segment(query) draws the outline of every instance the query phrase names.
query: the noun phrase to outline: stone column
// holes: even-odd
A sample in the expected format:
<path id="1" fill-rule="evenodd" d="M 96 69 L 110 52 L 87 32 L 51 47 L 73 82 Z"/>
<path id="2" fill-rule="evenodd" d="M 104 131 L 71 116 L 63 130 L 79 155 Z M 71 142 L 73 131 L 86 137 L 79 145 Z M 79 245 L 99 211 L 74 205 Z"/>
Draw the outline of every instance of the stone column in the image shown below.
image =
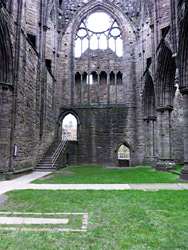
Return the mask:
<path id="1" fill-rule="evenodd" d="M 144 117 L 145 125 L 145 130 L 146 136 L 145 134 L 146 142 L 146 154 L 145 159 L 146 163 L 152 164 L 152 163 L 156 162 L 155 142 L 155 127 L 156 117 L 154 116 L 149 116 L 145 118 Z"/>
<path id="2" fill-rule="evenodd" d="M 42 140 L 43 133 L 44 127 L 44 117 L 45 103 L 45 99 L 46 77 L 46 66 L 45 62 L 46 46 L 46 33 L 48 29 L 49 28 L 45 25 L 43 25 L 43 29 L 42 30 L 43 34 L 42 41 L 41 55 L 42 59 L 41 68 L 41 95 L 40 112 L 40 139 Z"/>
<path id="3" fill-rule="evenodd" d="M 171 113 L 173 109 L 173 107 L 171 106 L 163 106 L 157 108 L 159 121 L 158 125 L 159 133 L 159 160 L 156 166 L 156 171 L 166 171 L 170 169 L 176 169 L 176 167 L 174 161 L 172 157 L 172 147 L 171 128 Z"/>
<path id="4" fill-rule="evenodd" d="M 98 105 L 100 102 L 100 72 L 97 72 L 97 95 Z"/>
<path id="5" fill-rule="evenodd" d="M 110 102 L 110 74 L 111 73 L 107 72 L 107 104 L 111 103 Z"/>
<path id="6" fill-rule="evenodd" d="M 183 96 L 183 108 L 184 126 L 184 166 L 181 171 L 180 178 L 180 179 L 184 180 L 188 180 L 188 87 L 183 87 L 185 88 L 180 89 L 180 91 Z"/>
<path id="7" fill-rule="evenodd" d="M 88 73 L 87 85 L 88 97 L 88 104 L 90 104 L 90 70 Z"/>
<path id="8" fill-rule="evenodd" d="M 80 104 L 84 103 L 83 102 L 83 88 L 84 90 L 83 83 L 83 72 L 81 72 L 81 80 L 80 93 Z"/>
<path id="9" fill-rule="evenodd" d="M 118 101 L 118 97 L 117 92 L 118 92 L 117 87 L 117 72 L 115 72 L 115 103 L 119 102 Z"/>

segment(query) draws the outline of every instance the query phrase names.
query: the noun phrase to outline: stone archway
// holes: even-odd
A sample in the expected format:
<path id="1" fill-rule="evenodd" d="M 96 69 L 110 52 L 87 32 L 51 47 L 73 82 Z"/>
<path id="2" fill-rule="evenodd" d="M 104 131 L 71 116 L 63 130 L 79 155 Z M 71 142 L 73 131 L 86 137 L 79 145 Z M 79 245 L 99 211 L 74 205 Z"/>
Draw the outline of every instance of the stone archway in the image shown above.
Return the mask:
<path id="1" fill-rule="evenodd" d="M 156 171 L 166 171 L 169 169 L 176 168 L 173 157 L 172 138 L 172 121 L 173 101 L 175 90 L 174 81 L 175 83 L 176 64 L 175 59 L 172 55 L 172 52 L 169 45 L 166 41 L 163 41 L 160 48 L 158 52 L 158 66 L 156 76 L 156 102 L 157 106 L 156 111 L 157 109 L 158 131 L 158 146 L 159 160 L 156 166 Z"/>
<path id="2" fill-rule="evenodd" d="M 125 142 L 124 142 L 120 144 L 119 144 L 116 151 L 118 163 L 118 167 L 130 167 L 131 165 L 131 152 L 129 144 Z"/>
<path id="3" fill-rule="evenodd" d="M 75 118 L 76 122 L 76 140 L 78 140 L 79 134 L 79 129 L 80 123 L 81 125 L 80 119 L 78 115 L 75 111 L 71 110 L 66 110 L 62 112 L 59 116 L 57 123 L 57 134 L 56 139 L 61 140 L 63 137 L 63 133 L 62 135 L 63 129 L 63 122 L 64 118 L 65 118 L 69 115 L 73 116 Z"/>
<path id="4" fill-rule="evenodd" d="M 180 84 L 180 91 L 183 96 L 183 101 L 184 131 L 184 166 L 181 172 L 180 178 L 184 180 L 188 180 L 188 73 L 187 75 L 188 69 L 188 5 L 187 1 L 183 1 L 180 3 L 185 5 L 183 9 L 180 4 L 180 9 L 179 17 L 180 21 L 180 30 L 179 51 L 179 64 Z M 184 10 L 184 13 L 181 12 Z"/>
<path id="5" fill-rule="evenodd" d="M 77 120 L 74 115 L 70 114 L 68 114 L 63 118 L 62 123 L 62 140 L 65 140 L 63 139 L 70 141 L 77 141 L 77 129 L 78 125 Z"/>
<path id="6" fill-rule="evenodd" d="M 156 119 L 155 108 L 156 110 L 155 101 L 155 92 L 153 80 L 148 70 L 145 75 L 145 83 L 143 93 L 143 111 L 145 134 L 145 159 L 146 163 L 152 163 L 156 161 L 156 141 L 155 135 L 156 123 Z"/>

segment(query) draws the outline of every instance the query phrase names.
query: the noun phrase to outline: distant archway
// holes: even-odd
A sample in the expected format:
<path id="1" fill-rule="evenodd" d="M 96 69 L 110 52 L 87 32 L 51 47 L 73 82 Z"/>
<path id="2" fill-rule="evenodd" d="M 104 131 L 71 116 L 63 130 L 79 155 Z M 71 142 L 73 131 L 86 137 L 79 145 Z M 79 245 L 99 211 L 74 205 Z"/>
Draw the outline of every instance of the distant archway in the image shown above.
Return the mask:
<path id="1" fill-rule="evenodd" d="M 62 140 L 67 139 L 69 141 L 76 141 L 77 139 L 77 130 L 78 124 L 77 120 L 74 115 L 73 115 L 69 113 L 70 114 L 68 114 L 63 118 L 62 123 Z"/>
<path id="2" fill-rule="evenodd" d="M 121 144 L 118 150 L 118 166 L 121 167 L 129 167 L 130 165 L 130 149 L 127 145 L 123 144 Z"/>

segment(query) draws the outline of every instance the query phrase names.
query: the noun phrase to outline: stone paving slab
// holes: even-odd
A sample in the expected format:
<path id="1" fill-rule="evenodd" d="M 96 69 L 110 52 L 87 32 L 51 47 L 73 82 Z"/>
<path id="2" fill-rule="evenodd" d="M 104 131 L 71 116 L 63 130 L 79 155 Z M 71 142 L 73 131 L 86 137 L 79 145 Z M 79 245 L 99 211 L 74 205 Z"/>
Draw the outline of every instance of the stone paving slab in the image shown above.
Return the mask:
<path id="1" fill-rule="evenodd" d="M 188 184 L 184 184 L 178 183 L 170 184 L 166 183 L 168 184 L 130 184 L 129 183 L 130 189 L 135 190 L 140 190 L 149 191 L 156 190 L 154 191 L 161 190 L 179 190 L 188 189 Z"/>
<path id="2" fill-rule="evenodd" d="M 126 190 L 130 189 L 130 188 L 128 184 L 28 184 L 18 188 L 21 189 L 26 189 L 43 190 Z"/>
<path id="3" fill-rule="evenodd" d="M 21 187 L 18 189 L 24 189 L 43 190 L 142 190 L 146 191 L 169 190 L 184 190 L 184 189 L 188 190 L 188 184 L 182 184 L 177 183 L 173 184 L 28 184 Z"/>
<path id="4" fill-rule="evenodd" d="M 22 190 L 26 189 L 41 190 L 138 190 L 151 191 L 156 190 L 154 191 L 161 190 L 188 190 L 188 183 L 177 183 L 165 184 L 161 183 L 153 184 L 30 184 L 31 181 L 38 179 L 50 173 L 51 172 L 34 172 L 32 173 L 24 176 L 8 181 L 1 181 L 0 184 L 0 194 L 2 194 L 12 190 Z"/>
<path id="5" fill-rule="evenodd" d="M 2 194 L 15 189 L 18 189 L 32 181 L 34 181 L 36 179 L 43 177 L 43 176 L 48 174 L 52 172 L 34 172 L 27 175 L 22 176 L 12 180 L 6 181 L 0 181 L 0 194 Z"/>
<path id="6" fill-rule="evenodd" d="M 6 230 L 11 231 L 9 230 L 30 231 L 49 231 L 70 232 L 85 232 L 87 231 L 88 221 L 88 213 L 63 213 L 59 212 L 53 213 L 37 213 L 27 212 L 23 213 L 19 212 L 0 212 L 0 230 Z M 80 225 L 76 228 L 67 228 L 69 221 L 73 220 L 72 221 L 74 224 L 74 219 L 72 219 L 72 216 L 82 216 L 82 221 Z M 68 215 L 70 217 L 69 219 L 61 218 L 54 218 L 57 216 L 61 216 L 63 217 Z M 26 227 L 26 225 L 29 226 L 33 226 L 31 227 Z M 51 224 L 50 228 L 47 227 Z M 28 216 L 32 216 L 33 217 L 28 217 Z M 42 216 L 43 217 L 38 217 L 38 216 Z M 62 226 L 65 225 L 65 228 Z M 49 218 L 47 217 L 50 216 Z M 56 226 L 59 225 L 58 227 Z"/>
<path id="7" fill-rule="evenodd" d="M 28 225 L 32 225 L 41 224 L 39 225 L 46 224 L 68 224 L 69 220 L 67 219 L 63 219 L 45 218 L 36 218 L 18 217 L 0 217 L 0 224 L 11 225 L 19 225 L 23 224 Z"/>

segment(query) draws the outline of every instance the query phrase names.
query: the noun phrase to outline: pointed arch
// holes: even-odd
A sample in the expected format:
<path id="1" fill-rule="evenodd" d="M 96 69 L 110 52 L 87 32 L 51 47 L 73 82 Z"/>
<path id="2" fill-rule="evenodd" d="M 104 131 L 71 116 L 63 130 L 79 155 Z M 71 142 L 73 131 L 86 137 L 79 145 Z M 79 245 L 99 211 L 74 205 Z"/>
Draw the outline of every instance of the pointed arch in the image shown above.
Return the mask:
<path id="1" fill-rule="evenodd" d="M 157 105 L 160 106 L 173 106 L 173 100 L 175 87 L 174 86 L 175 77 L 176 69 L 176 64 L 175 59 L 172 55 L 172 52 L 169 45 L 166 41 L 163 40 L 160 47 L 158 51 L 157 64 L 156 82 L 157 84 L 156 89 Z"/>
<path id="2" fill-rule="evenodd" d="M 69 114 L 72 114 L 77 120 L 78 125 L 82 124 L 81 123 L 79 116 L 75 111 L 71 109 L 70 111 L 69 109 L 64 111 L 59 115 L 57 122 L 59 125 L 63 122 L 62 121 L 65 117 L 66 116 Z"/>
<path id="3" fill-rule="evenodd" d="M 180 30 L 179 49 L 179 53 L 178 57 L 179 61 L 179 65 L 180 83 L 180 89 L 185 87 L 188 86 L 188 74 L 187 76 L 188 68 L 188 3 L 185 3 L 186 7 L 185 8 L 184 18 L 181 23 Z"/>
<path id="4" fill-rule="evenodd" d="M 143 99 L 144 117 L 156 116 L 155 115 L 155 94 L 154 83 L 152 78 L 148 70 L 145 75 L 144 84 L 143 95 Z"/>
<path id="5" fill-rule="evenodd" d="M 4 18 L 3 10 L 1 8 L 0 10 L 0 51 L 0 82 L 12 84 L 12 71 L 13 65 L 12 58 L 12 50 L 10 37 L 8 27 L 6 22 Z"/>
<path id="6" fill-rule="evenodd" d="M 55 26 L 57 23 L 57 4 L 55 0 L 50 0 L 47 5 L 47 9 L 46 11 L 47 15 L 47 19 L 46 19 L 48 23 L 48 19 L 49 17 L 54 24 Z"/>
<path id="7" fill-rule="evenodd" d="M 127 144 L 129 143 L 125 141 L 118 144 L 118 145 L 115 151 L 116 155 L 117 153 L 118 166 L 121 167 L 130 167 L 131 165 L 131 148 L 129 144 Z"/>
<path id="8" fill-rule="evenodd" d="M 124 29 L 128 30 L 132 30 L 131 34 L 132 38 L 132 40 L 136 40 L 136 31 L 129 17 L 120 10 L 122 9 L 119 8 L 114 4 L 107 1 L 106 0 L 102 2 L 97 0 L 93 1 L 91 1 L 88 3 L 84 5 L 76 11 L 72 21 L 73 23 L 71 43 L 72 41 L 72 44 L 75 39 L 75 34 L 83 19 L 88 15 L 96 11 L 103 11 L 107 13 L 113 17 L 117 20 L 120 27 L 120 29 L 124 30 Z M 66 31 L 62 30 L 59 35 L 58 48 L 59 51 L 61 48 L 62 39 L 63 33 Z M 125 32 L 123 32 L 123 40 L 125 37 Z M 125 23 L 125 19 L 126 21 L 126 26 Z M 129 36 L 130 38 L 130 33 Z M 73 55 L 73 50 L 72 53 Z"/>

